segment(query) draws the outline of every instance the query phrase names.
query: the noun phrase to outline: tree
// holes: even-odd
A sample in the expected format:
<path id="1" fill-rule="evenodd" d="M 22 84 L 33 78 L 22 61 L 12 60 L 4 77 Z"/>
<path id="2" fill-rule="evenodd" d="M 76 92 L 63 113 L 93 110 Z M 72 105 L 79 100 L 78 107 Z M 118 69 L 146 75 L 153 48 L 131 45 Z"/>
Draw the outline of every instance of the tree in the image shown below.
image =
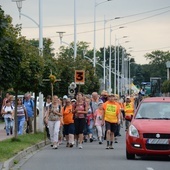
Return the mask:
<path id="1" fill-rule="evenodd" d="M 149 65 L 150 65 L 149 69 L 150 67 L 150 76 L 153 77 L 161 77 L 162 81 L 166 80 L 167 77 L 165 76 L 167 75 L 166 72 L 166 62 L 169 61 L 170 61 L 170 53 L 169 51 L 165 52 L 157 50 L 158 51 L 154 51 L 150 53 L 147 53 L 145 56 L 146 59 L 150 60 Z"/>

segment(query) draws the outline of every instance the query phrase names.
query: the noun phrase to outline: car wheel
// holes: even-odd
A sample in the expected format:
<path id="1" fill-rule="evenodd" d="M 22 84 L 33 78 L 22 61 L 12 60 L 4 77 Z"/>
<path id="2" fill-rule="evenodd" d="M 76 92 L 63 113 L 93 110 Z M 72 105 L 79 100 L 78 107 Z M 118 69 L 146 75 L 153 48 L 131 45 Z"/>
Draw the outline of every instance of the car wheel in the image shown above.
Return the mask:
<path id="1" fill-rule="evenodd" d="M 126 157 L 128 160 L 135 159 L 135 154 L 130 154 L 126 149 Z"/>

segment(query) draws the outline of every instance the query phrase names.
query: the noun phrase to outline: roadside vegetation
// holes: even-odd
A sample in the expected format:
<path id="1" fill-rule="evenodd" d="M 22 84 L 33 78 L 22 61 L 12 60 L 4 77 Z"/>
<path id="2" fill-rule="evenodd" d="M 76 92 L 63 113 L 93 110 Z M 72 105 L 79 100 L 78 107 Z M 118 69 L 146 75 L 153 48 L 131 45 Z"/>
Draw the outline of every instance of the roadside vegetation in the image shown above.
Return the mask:
<path id="1" fill-rule="evenodd" d="M 25 134 L 21 136 L 17 136 L 19 137 L 17 139 L 13 138 L 8 139 L 1 141 L 0 142 L 0 162 L 3 162 L 11 158 L 21 151 L 22 151 L 27 148 L 32 146 L 44 140 L 44 133 L 37 133 L 35 134 Z"/>

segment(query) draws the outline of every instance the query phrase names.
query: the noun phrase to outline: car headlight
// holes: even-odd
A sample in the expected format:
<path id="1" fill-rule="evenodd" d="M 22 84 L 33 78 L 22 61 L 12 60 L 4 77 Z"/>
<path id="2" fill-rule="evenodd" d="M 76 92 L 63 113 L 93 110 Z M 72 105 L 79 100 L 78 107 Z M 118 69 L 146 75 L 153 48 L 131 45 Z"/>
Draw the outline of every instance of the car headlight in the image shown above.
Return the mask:
<path id="1" fill-rule="evenodd" d="M 129 128 L 129 134 L 130 136 L 139 138 L 139 135 L 138 131 L 134 125 L 130 125 Z"/>

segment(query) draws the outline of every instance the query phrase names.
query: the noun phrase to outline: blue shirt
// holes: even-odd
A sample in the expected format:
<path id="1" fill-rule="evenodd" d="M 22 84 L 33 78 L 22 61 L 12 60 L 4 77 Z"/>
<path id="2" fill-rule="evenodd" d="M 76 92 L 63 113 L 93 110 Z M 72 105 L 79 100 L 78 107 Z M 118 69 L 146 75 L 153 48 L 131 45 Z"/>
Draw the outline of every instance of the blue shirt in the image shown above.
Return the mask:
<path id="1" fill-rule="evenodd" d="M 27 111 L 28 118 L 29 117 L 33 117 L 34 115 L 34 101 L 32 100 L 24 100 L 24 105 Z"/>

